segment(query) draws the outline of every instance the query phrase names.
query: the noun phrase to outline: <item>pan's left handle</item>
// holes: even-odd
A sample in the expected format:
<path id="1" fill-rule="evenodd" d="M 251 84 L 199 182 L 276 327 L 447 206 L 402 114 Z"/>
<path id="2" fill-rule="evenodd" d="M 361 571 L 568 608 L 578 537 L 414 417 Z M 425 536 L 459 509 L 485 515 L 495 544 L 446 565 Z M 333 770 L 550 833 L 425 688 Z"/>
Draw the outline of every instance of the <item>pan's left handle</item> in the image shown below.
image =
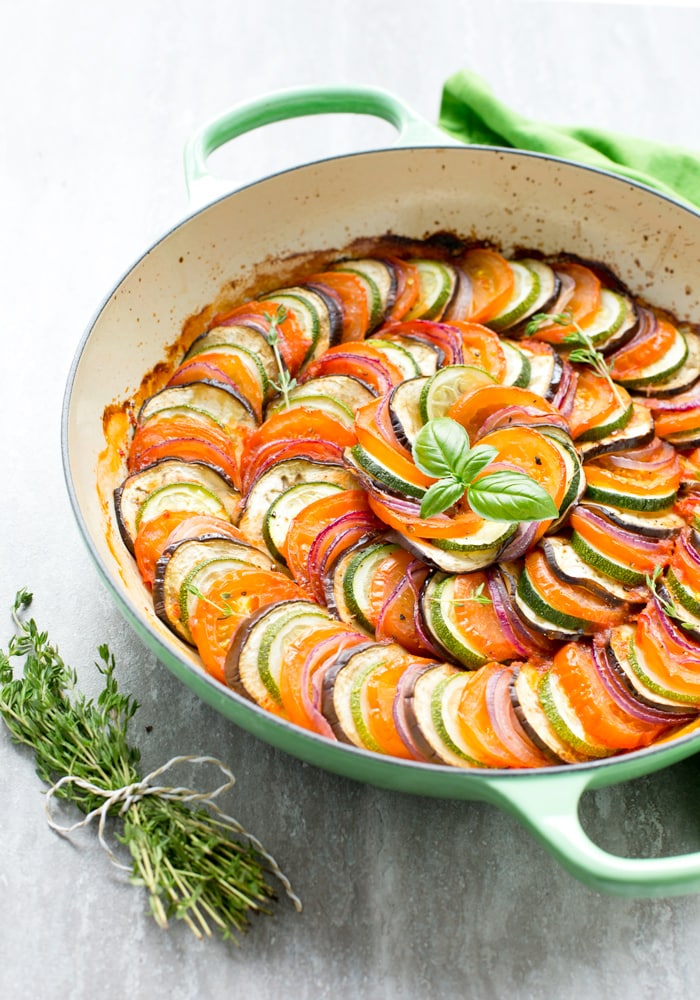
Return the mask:
<path id="1" fill-rule="evenodd" d="M 265 125 L 297 117 L 338 113 L 365 114 L 381 118 L 394 126 L 398 132 L 396 146 L 451 146 L 460 144 L 445 133 L 419 116 L 396 96 L 382 89 L 362 86 L 327 86 L 294 88 L 271 93 L 255 100 L 238 105 L 201 126 L 190 138 L 185 146 L 184 161 L 186 182 L 191 204 L 199 207 L 230 191 L 230 186 L 208 171 L 207 159 L 215 150 L 236 137 Z"/>

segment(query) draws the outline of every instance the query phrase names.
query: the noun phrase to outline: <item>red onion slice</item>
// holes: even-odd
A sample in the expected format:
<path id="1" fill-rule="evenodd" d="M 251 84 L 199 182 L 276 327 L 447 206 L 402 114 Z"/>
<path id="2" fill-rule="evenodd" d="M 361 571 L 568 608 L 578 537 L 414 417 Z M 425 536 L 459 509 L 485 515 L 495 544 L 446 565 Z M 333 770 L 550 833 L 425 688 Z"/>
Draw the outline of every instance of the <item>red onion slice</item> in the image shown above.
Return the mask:
<path id="1" fill-rule="evenodd" d="M 492 727 L 497 737 L 511 755 L 517 759 L 523 768 L 535 768 L 545 766 L 551 763 L 535 746 L 527 736 L 516 716 L 511 700 L 511 682 L 514 672 L 514 667 L 504 667 L 503 669 L 492 674 L 487 681 L 485 696 L 487 710 Z"/>

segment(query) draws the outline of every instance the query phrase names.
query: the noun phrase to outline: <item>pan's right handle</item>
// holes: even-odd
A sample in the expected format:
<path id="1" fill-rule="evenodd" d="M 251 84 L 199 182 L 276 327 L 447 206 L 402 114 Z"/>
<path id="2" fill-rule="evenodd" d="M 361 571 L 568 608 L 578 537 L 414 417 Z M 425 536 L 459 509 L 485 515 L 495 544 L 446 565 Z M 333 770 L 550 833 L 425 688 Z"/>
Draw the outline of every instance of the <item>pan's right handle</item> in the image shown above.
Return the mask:
<path id="1" fill-rule="evenodd" d="M 594 776 L 590 771 L 573 769 L 569 772 L 528 774 L 526 781 L 484 778 L 494 794 L 491 800 L 515 815 L 547 848 L 566 870 L 591 887 L 611 894 L 632 897 L 650 897 L 688 894 L 700 892 L 700 851 L 677 856 L 629 858 L 614 855 L 598 847 L 583 829 L 579 817 L 579 804 L 582 794 L 592 785 Z"/>
<path id="2" fill-rule="evenodd" d="M 356 86 L 327 86 L 323 87 L 301 87 L 275 92 L 233 108 L 201 126 L 190 138 L 185 147 L 185 175 L 190 202 L 201 206 L 230 191 L 230 186 L 210 173 L 207 167 L 207 159 L 215 150 L 236 137 L 265 125 L 292 118 L 322 114 L 346 113 L 370 115 L 381 118 L 394 126 L 399 133 L 396 146 L 452 146 L 461 144 L 419 116 L 398 98 L 384 89 Z"/>

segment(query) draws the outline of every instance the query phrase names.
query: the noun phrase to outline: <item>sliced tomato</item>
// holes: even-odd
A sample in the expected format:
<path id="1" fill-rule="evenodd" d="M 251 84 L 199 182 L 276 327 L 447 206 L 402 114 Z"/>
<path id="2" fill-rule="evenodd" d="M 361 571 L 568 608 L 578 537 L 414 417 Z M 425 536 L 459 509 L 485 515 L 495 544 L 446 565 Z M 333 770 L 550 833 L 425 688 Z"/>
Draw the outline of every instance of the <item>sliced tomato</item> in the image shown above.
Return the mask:
<path id="1" fill-rule="evenodd" d="M 523 426 L 502 427 L 485 435 L 478 441 L 483 446 L 489 445 L 497 450 L 496 462 L 505 462 L 516 467 L 537 482 L 549 493 L 558 508 L 561 504 L 567 491 L 568 477 L 566 465 L 561 452 L 551 440 L 535 429 Z M 488 474 L 488 466 L 484 474 Z"/>
<path id="2" fill-rule="evenodd" d="M 563 420 L 557 410 L 541 396 L 527 389 L 513 386 L 488 385 L 474 388 L 454 402 L 448 412 L 448 416 L 455 420 L 465 428 L 472 443 L 477 439 L 486 420 L 501 411 L 513 407 L 517 407 L 527 414 L 531 412 L 551 415 L 553 419 L 568 429 L 568 425 Z"/>
<path id="3" fill-rule="evenodd" d="M 513 754 L 499 738 L 494 730 L 487 704 L 486 691 L 490 677 L 502 668 L 500 664 L 488 664 L 473 673 L 464 689 L 460 700 L 457 719 L 462 737 L 470 748 L 473 756 L 485 766 L 499 768 L 522 767 L 521 760 Z"/>
<path id="4" fill-rule="evenodd" d="M 364 404 L 356 410 L 355 427 L 356 438 L 366 452 L 401 478 L 419 487 L 427 489 L 435 480 L 420 471 L 404 448 L 397 444 L 390 443 L 379 424 L 377 414 L 381 413 L 383 398 L 379 397 Z"/>
<path id="5" fill-rule="evenodd" d="M 223 459 L 218 463 L 230 476 L 237 485 L 239 481 L 239 457 L 249 432 L 248 428 L 241 428 L 240 433 L 235 436 L 227 434 L 219 424 L 205 414 L 193 413 L 174 416 L 164 415 L 155 415 L 136 430 L 131 442 L 127 458 L 127 465 L 130 472 L 143 467 L 142 456 L 145 451 L 155 446 L 163 446 L 166 441 L 186 439 L 200 443 L 201 451 L 207 450 L 204 446 L 209 446 Z"/>
<path id="6" fill-rule="evenodd" d="M 342 465 L 342 458 L 343 450 L 341 446 L 323 440 L 303 438 L 299 440 L 292 440 L 272 441 L 258 449 L 253 459 L 247 462 L 242 470 L 241 490 L 245 493 L 249 491 L 253 482 L 274 464 L 293 458 L 306 458 L 315 462 Z"/>
<path id="7" fill-rule="evenodd" d="M 343 490 L 312 502 L 298 512 L 292 520 L 286 538 L 284 555 L 288 566 L 295 579 L 301 583 L 309 583 L 309 555 L 317 537 L 323 529 L 335 524 L 348 514 L 369 514 L 369 508 L 364 490 Z"/>
<path id="8" fill-rule="evenodd" d="M 412 755 L 401 738 L 394 719 L 393 710 L 398 682 L 410 665 L 417 661 L 395 646 L 387 646 L 387 659 L 383 664 L 372 671 L 363 687 L 363 693 L 366 709 L 365 718 L 371 736 L 384 754 L 404 759 L 412 759 Z"/>
<path id="9" fill-rule="evenodd" d="M 378 641 L 390 641 L 398 643 L 409 652 L 417 656 L 434 656 L 435 651 L 428 641 L 423 639 L 419 621 L 419 598 L 421 588 L 431 571 L 429 567 L 414 559 L 408 566 L 404 577 L 385 601 L 380 612 L 375 631 L 375 635 Z"/>
<path id="10" fill-rule="evenodd" d="M 493 331 L 478 323 L 450 320 L 449 325 L 454 327 L 460 332 L 462 340 L 463 364 L 479 367 L 489 373 L 495 381 L 500 383 L 505 376 L 507 367 L 506 357 L 499 336 Z"/>
<path id="11" fill-rule="evenodd" d="M 684 697 L 697 698 L 700 702 L 700 646 L 696 657 L 689 657 L 681 645 L 673 641 L 669 633 L 660 623 L 658 609 L 653 604 L 646 607 L 639 615 L 636 626 L 634 642 L 642 651 L 646 663 L 653 673 L 657 681 L 669 691 Z"/>
<path id="12" fill-rule="evenodd" d="M 134 554 L 141 577 L 145 585 L 151 590 L 157 562 L 167 545 L 174 530 L 178 525 L 192 517 L 191 511 L 166 511 L 152 519 L 144 521 L 140 526 L 134 540 Z"/>
<path id="13" fill-rule="evenodd" d="M 700 407 L 684 410 L 659 412 L 655 414 L 654 421 L 656 434 L 661 438 L 667 438 L 672 435 L 689 431 L 700 430 Z"/>
<path id="14" fill-rule="evenodd" d="M 589 486 L 621 493 L 629 493 L 641 497 L 662 497 L 678 489 L 681 479 L 681 469 L 679 460 L 669 470 L 664 469 L 660 472 L 655 472 L 649 469 L 645 470 L 623 469 L 619 468 L 609 469 L 594 460 L 587 463 L 585 469 L 587 482 Z"/>
<path id="15" fill-rule="evenodd" d="M 496 662 L 510 661 L 517 658 L 518 652 L 504 633 L 489 596 L 486 573 L 480 571 L 465 573 L 456 575 L 453 595 L 455 622 L 459 630 L 465 637 L 470 647 L 489 660 Z"/>
<path id="16" fill-rule="evenodd" d="M 213 350 L 198 353 L 194 358 L 182 364 L 175 370 L 167 385 L 177 385 L 200 379 L 212 379 L 224 382 L 236 388 L 252 406 L 258 419 L 262 419 L 264 391 L 262 382 L 240 357 L 220 351 Z"/>
<path id="17" fill-rule="evenodd" d="M 324 284 L 331 288 L 338 296 L 341 302 L 343 321 L 342 342 L 361 341 L 365 338 L 369 328 L 370 317 L 365 286 L 361 278 L 349 272 L 335 271 L 326 271 L 313 275 L 308 281 Z"/>
<path id="18" fill-rule="evenodd" d="M 482 247 L 469 250 L 460 261 L 460 265 L 469 277 L 472 285 L 472 306 L 469 318 L 471 322 L 484 323 L 498 314 L 507 304 L 511 297 L 515 281 L 512 269 L 508 261 L 500 254 L 488 248 Z"/>
<path id="19" fill-rule="evenodd" d="M 358 633 L 350 633 L 346 625 L 340 622 L 327 622 L 296 634 L 285 649 L 285 655 L 281 666 L 278 683 L 282 705 L 288 719 L 303 728 L 314 731 L 315 727 L 314 720 L 308 710 L 310 692 L 307 690 L 307 697 L 303 697 L 304 671 L 310 653 L 327 640 L 337 639 L 336 651 L 347 647 L 349 635 L 357 636 L 357 641 L 367 641 L 365 636 L 360 637 Z"/>
<path id="20" fill-rule="evenodd" d="M 574 283 L 573 292 L 563 310 L 571 315 L 572 323 L 565 325 L 553 323 L 539 328 L 533 337 L 551 344 L 562 344 L 566 338 L 578 332 L 575 324 L 584 328 L 592 321 L 599 307 L 601 287 L 601 281 L 590 268 L 572 261 L 565 261 L 554 265 L 556 271 L 568 276 Z"/>
<path id="21" fill-rule="evenodd" d="M 609 606 L 605 601 L 583 587 L 567 583 L 555 575 L 550 568 L 543 551 L 536 547 L 525 555 L 525 567 L 529 577 L 537 591 L 550 607 L 560 613 L 573 616 L 600 627 L 610 628 L 626 621 L 629 615 L 629 606 L 625 604 L 615 607 Z"/>
<path id="22" fill-rule="evenodd" d="M 420 286 L 418 268 L 410 262 L 389 256 L 388 261 L 393 266 L 397 279 L 397 289 L 395 301 L 387 317 L 387 321 L 401 321 L 408 313 L 418 298 Z"/>
<path id="23" fill-rule="evenodd" d="M 358 442 L 355 433 L 336 419 L 320 409 L 301 406 L 296 406 L 290 409 L 273 413 L 247 437 L 241 456 L 241 465 L 245 470 L 255 461 L 261 449 L 270 444 L 280 445 L 282 441 L 294 442 L 303 439 L 314 439 L 330 442 L 340 448 L 350 447 Z"/>
<path id="24" fill-rule="evenodd" d="M 641 371 L 662 358 L 670 349 L 673 345 L 677 335 L 677 328 L 666 320 L 658 316 L 652 334 L 644 337 L 638 341 L 634 338 L 626 345 L 620 348 L 612 354 L 610 373 L 614 379 L 633 377 L 635 372 Z"/>
<path id="25" fill-rule="evenodd" d="M 259 609 L 284 600 L 308 600 L 310 595 L 297 584 L 277 571 L 246 567 L 227 571 L 210 583 L 195 602 L 189 618 L 189 626 L 195 644 L 207 672 L 221 682 L 226 684 L 224 667 L 226 656 L 237 628 L 251 615 Z M 269 703 L 261 706 L 279 715 L 280 709 L 270 696 Z"/>
<path id="26" fill-rule="evenodd" d="M 602 424 L 614 415 L 620 404 L 620 397 L 630 404 L 632 400 L 622 387 L 618 387 L 616 393 L 608 380 L 589 368 L 582 368 L 578 373 L 578 378 L 573 401 L 573 408 L 568 417 L 571 436 L 575 439 L 591 429 Z"/>
<path id="27" fill-rule="evenodd" d="M 387 600 L 391 597 L 399 583 L 405 580 L 407 569 L 415 559 L 407 550 L 400 548 L 385 556 L 375 569 L 369 584 L 368 605 L 366 614 L 368 619 L 375 629 L 380 617 Z"/>
<path id="28" fill-rule="evenodd" d="M 664 726 L 635 719 L 617 705 L 609 694 L 595 665 L 594 657 L 589 646 L 579 643 L 568 643 L 554 654 L 551 668 L 591 743 L 604 746 L 612 750 L 629 750 L 648 745 L 664 730 Z"/>
<path id="29" fill-rule="evenodd" d="M 420 505 L 403 502 L 400 508 L 393 506 L 390 498 L 383 496 L 371 489 L 368 493 L 368 502 L 371 509 L 382 522 L 409 537 L 430 539 L 435 538 L 460 538 L 476 532 L 484 526 L 484 519 L 470 510 L 465 511 L 454 517 L 439 515 L 427 518 L 420 518 Z M 416 512 L 409 512 L 408 506 Z"/>
<path id="30" fill-rule="evenodd" d="M 378 394 L 384 394 L 404 380 L 404 376 L 401 370 L 386 358 L 382 352 L 368 342 L 340 344 L 330 348 L 306 369 L 305 378 L 336 374 L 345 374 L 356 378 L 365 383 Z"/>

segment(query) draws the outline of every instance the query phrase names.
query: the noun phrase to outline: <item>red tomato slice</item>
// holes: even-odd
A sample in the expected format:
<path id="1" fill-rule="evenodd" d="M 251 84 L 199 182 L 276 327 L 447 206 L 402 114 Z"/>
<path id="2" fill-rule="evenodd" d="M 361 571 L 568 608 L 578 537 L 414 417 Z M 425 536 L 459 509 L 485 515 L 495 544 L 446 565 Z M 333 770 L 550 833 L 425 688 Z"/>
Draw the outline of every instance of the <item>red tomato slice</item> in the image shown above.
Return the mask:
<path id="1" fill-rule="evenodd" d="M 408 313 L 418 298 L 420 286 L 418 268 L 410 262 L 393 257 L 386 258 L 393 265 L 397 278 L 397 291 L 394 303 L 386 318 L 387 322 L 401 321 Z"/>
<path id="2" fill-rule="evenodd" d="M 562 419 L 556 408 L 535 393 L 527 389 L 512 386 L 486 385 L 474 389 L 460 397 L 449 409 L 448 415 L 464 427 L 472 444 L 477 439 L 483 425 L 487 419 L 500 411 L 510 407 L 517 407 L 547 415 L 551 414 L 555 420 L 561 421 Z"/>

